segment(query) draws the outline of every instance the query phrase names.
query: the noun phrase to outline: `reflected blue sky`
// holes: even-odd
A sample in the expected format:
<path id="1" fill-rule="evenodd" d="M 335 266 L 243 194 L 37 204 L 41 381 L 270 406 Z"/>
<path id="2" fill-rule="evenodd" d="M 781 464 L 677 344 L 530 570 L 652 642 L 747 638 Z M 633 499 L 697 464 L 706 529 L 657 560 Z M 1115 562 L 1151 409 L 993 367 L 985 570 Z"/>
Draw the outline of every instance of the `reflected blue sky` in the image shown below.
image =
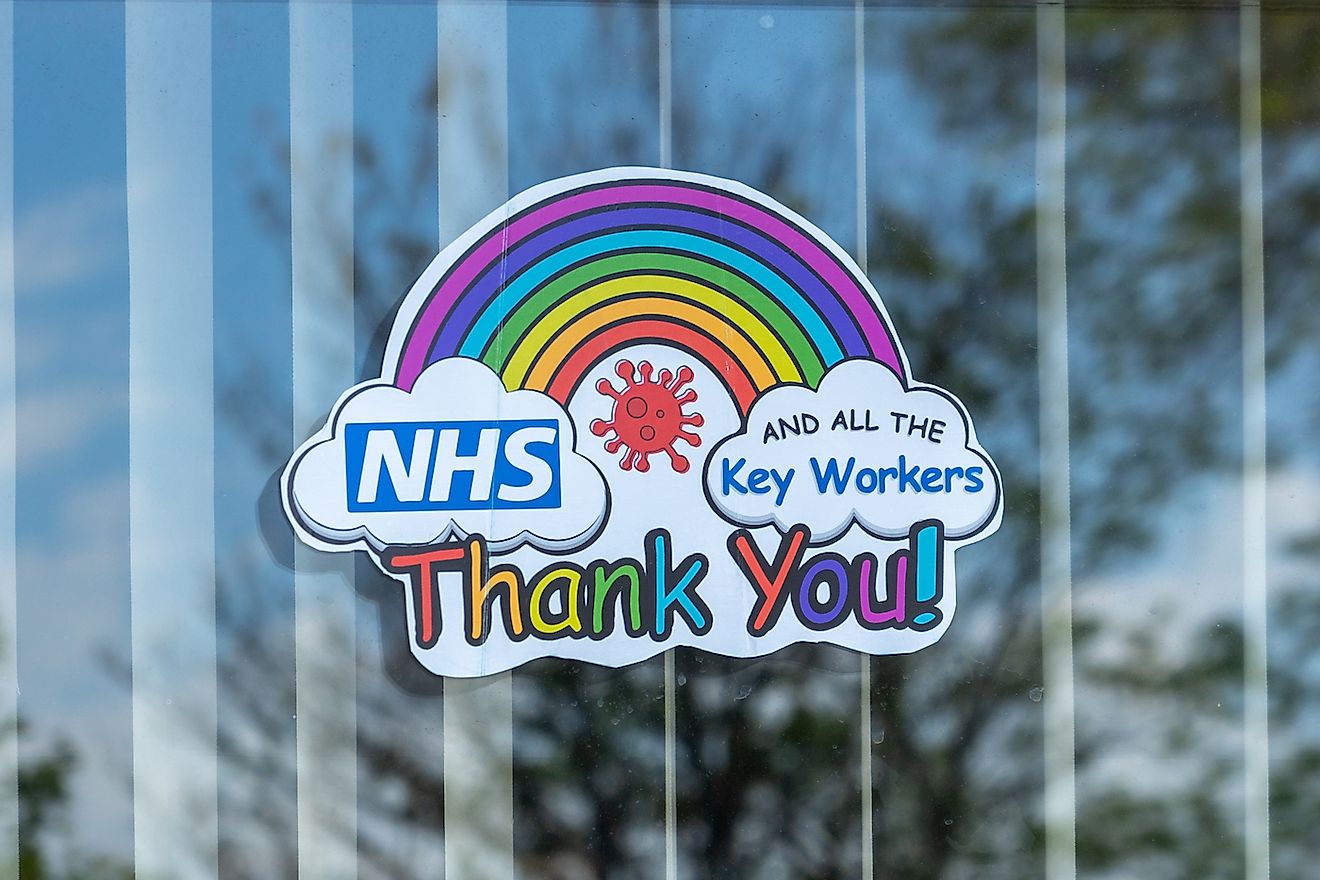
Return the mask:
<path id="1" fill-rule="evenodd" d="M 229 673 L 269 631 L 275 643 L 292 643 L 293 577 L 273 558 L 287 560 L 292 551 L 291 537 L 262 530 L 259 506 L 271 506 L 270 482 L 281 462 L 282 450 L 292 443 L 290 265 L 288 243 L 288 12 L 278 4 L 219 4 L 213 7 L 212 38 L 214 301 L 217 642 L 217 714 L 220 740 L 244 758 L 230 761 L 219 777 L 219 867 L 223 876 L 242 876 L 256 865 L 284 871 L 289 850 L 296 852 L 296 779 L 287 769 L 295 764 L 292 649 L 262 658 L 262 679 L 270 694 L 266 734 L 250 736 L 251 687 Z"/>
<path id="2" fill-rule="evenodd" d="M 40 756 L 58 739 L 71 740 L 82 759 L 76 794 L 85 831 L 77 837 L 89 848 L 121 853 L 131 850 L 132 814 L 126 779 L 131 763 L 131 720 L 128 689 L 110 676 L 105 659 L 110 652 L 126 657 L 129 644 L 127 486 L 127 237 L 125 189 L 123 15 L 110 5 L 24 4 L 14 8 L 16 357 L 18 384 L 18 581 L 20 716 L 32 731 L 20 744 L 22 755 Z"/>

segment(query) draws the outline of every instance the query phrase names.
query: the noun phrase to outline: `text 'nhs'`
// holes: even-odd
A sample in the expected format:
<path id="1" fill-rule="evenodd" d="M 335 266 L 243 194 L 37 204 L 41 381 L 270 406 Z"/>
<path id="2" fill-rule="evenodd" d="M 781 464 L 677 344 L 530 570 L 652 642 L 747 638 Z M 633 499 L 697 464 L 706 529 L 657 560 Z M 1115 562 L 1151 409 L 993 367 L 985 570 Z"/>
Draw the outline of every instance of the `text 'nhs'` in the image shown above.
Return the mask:
<path id="1" fill-rule="evenodd" d="M 543 509 L 561 507 L 559 424 L 555 419 L 543 420 L 456 421 L 349 424 L 343 429 L 349 511 L 383 512 L 480 509 Z"/>

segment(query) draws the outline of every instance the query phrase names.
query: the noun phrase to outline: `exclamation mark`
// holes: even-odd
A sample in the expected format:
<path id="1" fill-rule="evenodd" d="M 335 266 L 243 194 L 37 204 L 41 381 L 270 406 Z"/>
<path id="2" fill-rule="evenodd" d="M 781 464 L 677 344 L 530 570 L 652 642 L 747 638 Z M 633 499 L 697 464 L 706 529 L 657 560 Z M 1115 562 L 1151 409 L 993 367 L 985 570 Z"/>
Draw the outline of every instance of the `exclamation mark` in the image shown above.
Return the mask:
<path id="1" fill-rule="evenodd" d="M 941 594 L 940 583 L 942 572 L 942 523 L 934 520 L 914 525 L 911 540 L 916 561 L 915 568 L 916 600 L 918 604 L 929 605 L 937 601 Z M 938 622 L 940 615 L 937 609 L 923 611 L 912 618 L 912 625 L 917 628 L 928 628 Z"/>

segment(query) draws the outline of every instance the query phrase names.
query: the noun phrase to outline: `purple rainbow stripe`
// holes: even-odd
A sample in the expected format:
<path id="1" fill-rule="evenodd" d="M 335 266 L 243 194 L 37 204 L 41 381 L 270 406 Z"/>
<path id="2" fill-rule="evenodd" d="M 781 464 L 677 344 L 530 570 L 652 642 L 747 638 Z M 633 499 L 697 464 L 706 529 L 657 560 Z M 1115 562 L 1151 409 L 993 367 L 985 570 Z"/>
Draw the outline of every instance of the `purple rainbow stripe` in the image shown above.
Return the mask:
<path id="1" fill-rule="evenodd" d="M 457 353 L 474 320 L 496 297 L 502 284 L 559 247 L 580 237 L 621 228 L 674 228 L 700 232 L 707 237 L 733 244 L 755 255 L 803 291 L 838 337 L 847 356 L 868 356 L 871 351 L 843 305 L 814 273 L 780 245 L 756 231 L 716 216 L 675 208 L 640 206 L 583 215 L 534 235 L 509 251 L 505 260 L 489 267 L 453 305 L 426 360 L 427 364 Z"/>
<path id="2" fill-rule="evenodd" d="M 680 181 L 607 184 L 554 199 L 523 213 L 482 240 L 452 268 L 423 305 L 402 346 L 394 384 L 408 390 L 431 359 L 456 352 L 476 315 L 498 294 L 500 284 L 566 240 L 603 229 L 678 225 L 741 246 L 767 262 L 806 294 L 838 336 L 848 356 L 871 356 L 904 375 L 892 337 L 866 291 L 816 240 L 763 207 Z M 539 235 L 546 227 L 577 214 L 586 214 Z M 700 209 L 720 216 L 710 216 L 681 208 Z M 724 222 L 724 216 L 746 225 Z"/>

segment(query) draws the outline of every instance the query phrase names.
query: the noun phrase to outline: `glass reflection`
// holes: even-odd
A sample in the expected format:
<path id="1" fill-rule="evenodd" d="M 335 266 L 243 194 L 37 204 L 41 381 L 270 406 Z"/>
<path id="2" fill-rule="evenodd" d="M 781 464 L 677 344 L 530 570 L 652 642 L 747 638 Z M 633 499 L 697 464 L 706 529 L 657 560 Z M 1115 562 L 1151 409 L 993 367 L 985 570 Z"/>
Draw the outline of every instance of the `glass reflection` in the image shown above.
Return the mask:
<path id="1" fill-rule="evenodd" d="M 963 600 L 952 633 L 934 650 L 871 660 L 871 742 L 861 742 L 859 659 L 840 650 L 798 646 L 766 660 L 736 661 L 682 651 L 676 661 L 679 874 L 747 878 L 856 876 L 861 868 L 861 788 L 873 786 L 876 876 L 1017 878 L 1043 876 L 1042 690 L 1035 194 L 1036 30 L 1033 10 L 871 8 L 865 13 L 866 219 L 870 273 L 906 343 L 916 377 L 958 390 L 1005 475 L 1007 517 L 997 537 L 966 553 Z M 1067 171 L 1079 872 L 1086 876 L 1240 876 L 1244 855 L 1241 305 L 1238 18 L 1221 10 L 1089 10 L 1069 14 Z M 19 720 L 23 877 L 123 876 L 132 862 L 130 670 L 127 666 L 126 330 L 122 156 L 122 34 L 115 10 L 20 3 L 15 18 L 19 513 Z M 214 22 L 216 349 L 234 353 L 216 366 L 216 522 L 221 876 L 294 876 L 298 862 L 292 543 L 275 507 L 272 478 L 291 446 L 287 8 L 217 3 Z M 1269 433 L 1271 857 L 1281 875 L 1303 876 L 1315 850 L 1317 667 L 1310 647 L 1320 633 L 1316 424 L 1320 332 L 1312 287 L 1320 242 L 1320 123 L 1312 84 L 1320 58 L 1320 15 L 1266 12 L 1263 27 Z M 673 140 L 676 165 L 745 180 L 814 219 L 849 250 L 858 248 L 853 9 L 678 3 L 673 13 Z M 520 874 L 531 879 L 664 875 L 664 661 L 621 670 L 544 660 L 513 674 L 513 841 Z M 366 376 L 380 359 L 382 322 L 439 242 L 435 106 L 462 89 L 478 124 L 488 109 L 479 84 L 437 77 L 433 9 L 366 3 L 354 11 L 355 131 L 330 148 L 353 153 L 354 239 L 340 267 L 355 287 L 355 365 Z M 509 190 L 596 166 L 657 163 L 661 138 L 655 5 L 509 4 L 507 167 Z M 356 859 L 362 876 L 434 877 L 445 856 L 442 683 L 420 674 L 400 644 L 402 606 L 395 586 L 359 564 L 357 629 L 334 638 L 356 646 Z M 64 584 L 88 569 L 97 573 L 80 600 L 78 650 L 67 649 Z M 48 254 L 51 225 L 87 246 Z M 70 527 L 91 536 L 75 556 L 57 540 Z M 862 749 L 874 756 L 873 780 L 860 777 Z M 61 337 L 84 355 L 58 360 Z"/>

